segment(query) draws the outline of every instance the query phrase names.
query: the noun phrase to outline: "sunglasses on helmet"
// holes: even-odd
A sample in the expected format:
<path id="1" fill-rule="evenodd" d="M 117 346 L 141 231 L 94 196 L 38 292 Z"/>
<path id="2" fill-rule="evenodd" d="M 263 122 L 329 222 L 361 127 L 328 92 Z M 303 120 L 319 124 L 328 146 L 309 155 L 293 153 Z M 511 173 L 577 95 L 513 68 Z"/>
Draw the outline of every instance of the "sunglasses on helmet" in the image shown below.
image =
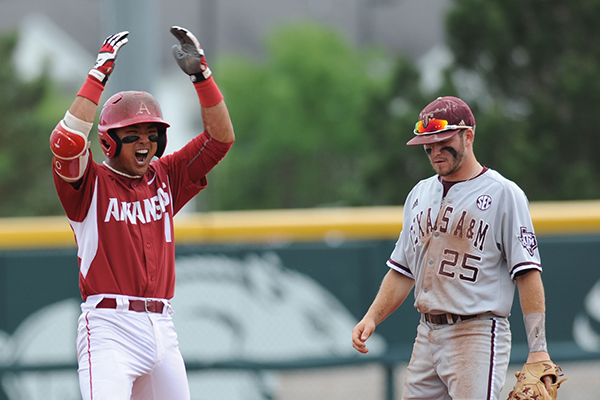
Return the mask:
<path id="1" fill-rule="evenodd" d="M 121 141 L 122 143 L 127 144 L 133 143 L 137 142 L 140 138 L 140 136 L 134 135 L 130 135 L 122 138 Z M 147 137 L 150 142 L 158 142 L 159 136 L 160 135 L 151 135 Z"/>
<path id="2" fill-rule="evenodd" d="M 461 129 L 473 128 L 472 126 L 458 125 L 453 125 L 448 123 L 448 121 L 439 119 L 431 119 L 426 126 L 422 120 L 421 120 L 416 123 L 414 131 L 414 134 L 418 135 L 435 133 L 452 130 Z"/>

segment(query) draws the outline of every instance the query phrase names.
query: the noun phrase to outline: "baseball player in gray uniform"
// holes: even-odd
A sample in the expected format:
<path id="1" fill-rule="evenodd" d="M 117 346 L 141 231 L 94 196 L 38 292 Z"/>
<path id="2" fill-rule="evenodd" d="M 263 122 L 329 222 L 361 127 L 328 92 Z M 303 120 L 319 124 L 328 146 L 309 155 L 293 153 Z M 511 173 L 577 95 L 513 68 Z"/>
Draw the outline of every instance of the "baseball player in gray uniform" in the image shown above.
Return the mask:
<path id="1" fill-rule="evenodd" d="M 437 175 L 419 182 L 408 195 L 404 207 L 402 231 L 387 264 L 389 268 L 376 297 L 366 314 L 352 331 L 352 346 L 361 353 L 368 353 L 366 342 L 378 325 L 401 305 L 414 287 L 414 307 L 422 314 L 404 384 L 403 399 L 497 399 L 505 382 L 511 347 L 511 335 L 508 318 L 513 303 L 515 284 L 518 288 L 530 352 L 527 362 L 550 360 L 545 340 L 545 300 L 542 282 L 540 257 L 526 196 L 518 186 L 495 171 L 481 165 L 474 156 L 475 119 L 468 105 L 460 99 L 448 96 L 434 100 L 421 111 L 410 145 L 422 145 Z M 544 377 L 546 388 L 550 390 L 551 378 Z"/>

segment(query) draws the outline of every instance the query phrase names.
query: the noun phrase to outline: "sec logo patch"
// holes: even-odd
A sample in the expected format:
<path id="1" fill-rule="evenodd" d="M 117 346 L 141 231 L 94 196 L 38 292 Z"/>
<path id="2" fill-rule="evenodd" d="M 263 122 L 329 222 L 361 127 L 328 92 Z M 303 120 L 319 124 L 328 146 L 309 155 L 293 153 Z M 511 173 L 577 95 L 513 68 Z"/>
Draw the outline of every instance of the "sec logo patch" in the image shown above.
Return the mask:
<path id="1" fill-rule="evenodd" d="M 481 210 L 484 211 L 490 208 L 491 204 L 492 204 L 492 200 L 491 196 L 487 195 L 482 195 L 477 198 L 476 203 L 477 207 Z"/>

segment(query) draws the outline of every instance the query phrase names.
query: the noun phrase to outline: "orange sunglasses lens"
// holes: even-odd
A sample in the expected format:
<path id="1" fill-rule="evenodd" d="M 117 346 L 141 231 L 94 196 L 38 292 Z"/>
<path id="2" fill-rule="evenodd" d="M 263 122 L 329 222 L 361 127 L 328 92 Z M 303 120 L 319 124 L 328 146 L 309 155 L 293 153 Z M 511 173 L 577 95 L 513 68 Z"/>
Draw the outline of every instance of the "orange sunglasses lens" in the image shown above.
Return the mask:
<path id="1" fill-rule="evenodd" d="M 415 127 L 415 131 L 420 134 L 422 133 L 426 133 L 440 131 L 444 130 L 447 125 L 448 127 L 448 121 L 436 119 L 433 119 L 428 122 L 429 123 L 425 126 L 423 121 L 418 121 Z"/>

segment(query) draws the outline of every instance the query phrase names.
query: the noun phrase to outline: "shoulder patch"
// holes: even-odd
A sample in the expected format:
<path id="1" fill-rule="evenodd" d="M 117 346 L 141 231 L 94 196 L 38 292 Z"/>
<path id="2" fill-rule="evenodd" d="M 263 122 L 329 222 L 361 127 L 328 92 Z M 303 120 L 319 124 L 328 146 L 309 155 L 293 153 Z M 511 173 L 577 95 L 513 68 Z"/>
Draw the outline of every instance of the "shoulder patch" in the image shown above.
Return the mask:
<path id="1" fill-rule="evenodd" d="M 536 237 L 533 232 L 528 232 L 526 227 L 520 227 L 520 234 L 518 238 L 524 248 L 528 251 L 531 256 L 533 256 L 535 250 L 538 246 Z"/>

